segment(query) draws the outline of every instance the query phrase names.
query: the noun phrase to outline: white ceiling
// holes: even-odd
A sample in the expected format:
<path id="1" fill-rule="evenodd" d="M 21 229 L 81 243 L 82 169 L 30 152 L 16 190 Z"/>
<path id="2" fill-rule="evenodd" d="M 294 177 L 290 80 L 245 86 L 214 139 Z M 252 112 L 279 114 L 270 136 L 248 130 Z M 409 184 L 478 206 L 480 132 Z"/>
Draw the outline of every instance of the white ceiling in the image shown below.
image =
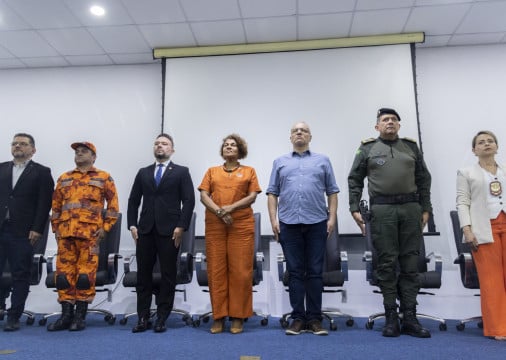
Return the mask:
<path id="1" fill-rule="evenodd" d="M 152 49 L 158 47 L 179 47 L 288 41 L 425 31 L 426 42 L 417 46 L 447 46 L 506 43 L 506 0 L 95 0 L 0 0 L 0 69 L 19 68 L 148 63 L 153 62 Z M 92 16 L 88 8 L 96 4 L 103 6 L 107 15 L 101 17 Z"/>

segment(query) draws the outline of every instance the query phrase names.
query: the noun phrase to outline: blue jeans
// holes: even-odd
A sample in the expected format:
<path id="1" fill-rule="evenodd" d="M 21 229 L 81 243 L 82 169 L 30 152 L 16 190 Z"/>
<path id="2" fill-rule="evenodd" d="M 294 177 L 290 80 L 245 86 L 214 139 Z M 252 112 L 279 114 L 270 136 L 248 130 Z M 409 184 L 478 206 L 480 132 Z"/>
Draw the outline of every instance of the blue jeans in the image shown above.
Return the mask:
<path id="1" fill-rule="evenodd" d="M 321 313 L 323 284 L 322 274 L 327 235 L 327 221 L 314 224 L 285 224 L 280 221 L 280 241 L 286 261 L 287 270 L 289 275 L 289 297 L 292 308 L 291 319 L 299 319 L 306 322 L 314 320 L 321 321 L 322 317 Z"/>
<path id="2" fill-rule="evenodd" d="M 29 287 L 31 272 L 31 268 L 33 253 L 33 248 L 27 237 L 20 237 L 13 234 L 11 230 L 11 226 L 8 222 L 4 222 L 0 229 L 0 272 L 4 267 L 7 260 L 9 264 L 12 277 L 11 307 L 9 311 L 9 316 L 15 318 L 19 318 L 22 314 L 29 291 Z M 10 289 L 0 289 L 6 292 L 0 296 L 7 297 Z"/>

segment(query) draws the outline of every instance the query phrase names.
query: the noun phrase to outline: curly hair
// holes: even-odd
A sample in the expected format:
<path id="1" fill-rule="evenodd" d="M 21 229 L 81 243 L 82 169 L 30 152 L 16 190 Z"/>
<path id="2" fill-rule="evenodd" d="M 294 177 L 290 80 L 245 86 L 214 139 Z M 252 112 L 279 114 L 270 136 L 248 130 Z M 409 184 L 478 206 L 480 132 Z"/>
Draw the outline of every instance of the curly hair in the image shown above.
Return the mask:
<path id="1" fill-rule="evenodd" d="M 240 136 L 237 134 L 233 133 L 223 138 L 222 143 L 220 149 L 220 156 L 223 157 L 223 146 L 227 139 L 232 139 L 236 142 L 238 150 L 238 159 L 242 159 L 246 158 L 248 153 L 247 144 L 245 140 Z"/>

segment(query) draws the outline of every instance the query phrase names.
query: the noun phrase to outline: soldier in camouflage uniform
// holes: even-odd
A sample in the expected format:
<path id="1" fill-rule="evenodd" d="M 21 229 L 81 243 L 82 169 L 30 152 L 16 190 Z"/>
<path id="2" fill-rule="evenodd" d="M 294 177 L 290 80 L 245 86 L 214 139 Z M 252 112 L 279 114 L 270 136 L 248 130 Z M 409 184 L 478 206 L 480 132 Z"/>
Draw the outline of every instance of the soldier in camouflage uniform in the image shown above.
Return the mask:
<path id="1" fill-rule="evenodd" d="M 111 176 L 107 172 L 97 169 L 93 165 L 96 158 L 96 147 L 90 142 L 78 142 L 71 145 L 75 152 L 76 169 L 63 173 L 59 178 L 53 195 L 51 224 L 57 240 L 58 252 L 56 267 L 56 286 L 58 290 L 58 300 L 62 307 L 62 315 L 57 321 L 48 325 L 47 330 L 54 331 L 68 329 L 75 331 L 83 330 L 85 326 L 85 318 L 88 304 L 93 301 L 95 294 L 95 284 L 100 242 L 117 220 L 119 211 L 118 198 L 115 185 Z M 107 204 L 107 211 L 102 215 L 105 201 Z"/>
<path id="2" fill-rule="evenodd" d="M 379 285 L 382 292 L 386 320 L 382 335 L 388 337 L 396 337 L 403 333 L 418 337 L 430 337 L 430 332 L 419 324 L 416 315 L 416 299 L 419 289 L 417 262 L 421 245 L 423 230 L 432 211 L 430 195 L 431 176 L 423 160 L 422 155 L 415 141 L 408 138 L 399 138 L 400 117 L 394 109 L 383 108 L 378 111 L 376 128 L 380 137 L 364 140 L 357 152 L 348 179 L 350 212 L 365 235 L 364 222 L 359 210 L 359 205 L 364 185 L 364 178 L 368 177 L 368 189 L 371 207 L 371 235 L 378 258 L 376 273 Z M 402 329 L 399 323 L 396 299 L 400 298 L 400 310 L 403 314 Z"/>

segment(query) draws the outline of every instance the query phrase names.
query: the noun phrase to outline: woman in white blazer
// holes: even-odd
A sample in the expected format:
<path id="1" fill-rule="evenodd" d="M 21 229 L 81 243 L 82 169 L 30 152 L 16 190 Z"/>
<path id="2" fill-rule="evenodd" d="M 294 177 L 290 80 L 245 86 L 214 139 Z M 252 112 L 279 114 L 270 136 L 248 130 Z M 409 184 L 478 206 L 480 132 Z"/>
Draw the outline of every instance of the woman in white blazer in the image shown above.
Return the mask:
<path id="1" fill-rule="evenodd" d="M 472 141 L 472 151 L 478 158 L 478 164 L 458 170 L 457 175 L 457 208 L 460 222 L 464 235 L 463 241 L 471 245 L 480 283 L 481 305 L 484 335 L 499 340 L 506 340 L 506 200 L 506 167 L 497 164 L 495 158 L 497 153 L 498 145 L 496 136 L 491 131 L 479 131 Z"/>

